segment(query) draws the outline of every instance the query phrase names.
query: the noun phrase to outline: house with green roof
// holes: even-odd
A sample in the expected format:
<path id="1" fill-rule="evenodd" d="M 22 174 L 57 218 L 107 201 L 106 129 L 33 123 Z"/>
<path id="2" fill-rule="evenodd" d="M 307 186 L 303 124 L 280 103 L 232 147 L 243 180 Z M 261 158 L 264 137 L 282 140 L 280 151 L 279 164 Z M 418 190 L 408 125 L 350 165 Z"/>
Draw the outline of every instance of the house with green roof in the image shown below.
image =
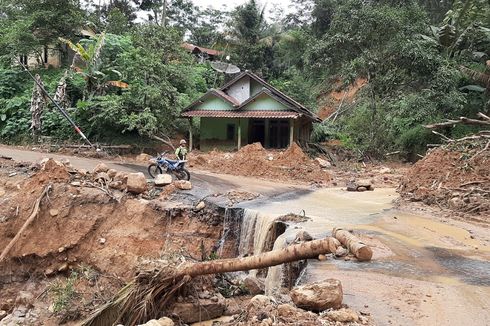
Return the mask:
<path id="1" fill-rule="evenodd" d="M 238 149 L 244 145 L 259 142 L 266 148 L 286 148 L 294 142 L 305 143 L 309 141 L 313 123 L 322 121 L 317 116 L 304 106 L 278 90 L 256 75 L 248 71 L 244 71 L 223 86 L 219 89 L 211 89 L 199 99 L 191 104 L 182 111 L 181 116 L 188 119 L 200 118 L 200 149 L 205 150 L 216 148 L 227 150 Z M 192 143 L 192 133 L 190 137 Z"/>

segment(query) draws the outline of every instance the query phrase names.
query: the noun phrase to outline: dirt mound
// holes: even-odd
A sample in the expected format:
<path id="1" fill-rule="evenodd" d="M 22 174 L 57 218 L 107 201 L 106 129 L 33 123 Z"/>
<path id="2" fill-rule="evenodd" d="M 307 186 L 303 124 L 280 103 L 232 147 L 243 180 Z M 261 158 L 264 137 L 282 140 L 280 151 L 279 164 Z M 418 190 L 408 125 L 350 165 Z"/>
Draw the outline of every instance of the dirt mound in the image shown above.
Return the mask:
<path id="1" fill-rule="evenodd" d="M 411 168 L 401 182 L 399 192 L 403 198 L 413 201 L 422 201 L 427 204 L 441 206 L 460 212 L 480 215 L 488 220 L 490 213 L 490 150 L 486 147 L 487 139 L 457 142 L 433 150 Z"/>
<path id="2" fill-rule="evenodd" d="M 294 144 L 285 151 L 273 150 L 267 150 L 262 147 L 260 143 L 255 143 L 243 147 L 238 151 L 234 153 L 226 153 L 217 151 L 213 151 L 208 153 L 191 153 L 189 158 L 190 166 L 212 171 L 212 172 L 236 175 L 261 177 L 267 179 L 288 181 L 293 182 L 326 183 L 331 179 L 330 174 L 325 170 L 321 168 L 318 162 L 309 158 L 297 144 Z"/>

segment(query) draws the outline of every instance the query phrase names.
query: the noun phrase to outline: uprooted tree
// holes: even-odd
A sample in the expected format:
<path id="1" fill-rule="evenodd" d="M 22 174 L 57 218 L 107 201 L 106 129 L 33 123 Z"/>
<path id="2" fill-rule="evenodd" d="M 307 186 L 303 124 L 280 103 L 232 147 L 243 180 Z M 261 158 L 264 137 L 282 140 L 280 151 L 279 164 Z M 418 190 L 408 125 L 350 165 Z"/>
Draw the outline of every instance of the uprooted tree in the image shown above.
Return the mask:
<path id="1" fill-rule="evenodd" d="M 309 258 L 316 258 L 320 255 L 330 253 L 329 244 L 332 238 L 327 238 L 305 242 L 287 247 L 280 250 L 276 250 L 253 256 L 243 258 L 225 259 L 184 264 L 179 267 L 162 266 L 161 270 L 154 270 L 139 273 L 132 282 L 127 285 L 108 303 L 100 308 L 88 319 L 82 325 L 91 326 L 113 325 L 119 322 L 128 325 L 137 325 L 160 315 L 172 299 L 177 290 L 197 276 L 222 273 L 260 269 Z"/>

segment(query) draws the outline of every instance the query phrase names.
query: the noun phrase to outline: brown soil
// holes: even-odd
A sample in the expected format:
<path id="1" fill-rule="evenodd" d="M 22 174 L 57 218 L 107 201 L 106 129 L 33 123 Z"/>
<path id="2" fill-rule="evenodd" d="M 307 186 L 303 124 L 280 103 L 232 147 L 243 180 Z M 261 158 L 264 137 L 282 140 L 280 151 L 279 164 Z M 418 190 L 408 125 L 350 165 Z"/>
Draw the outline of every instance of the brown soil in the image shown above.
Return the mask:
<path id="1" fill-rule="evenodd" d="M 403 198 L 412 201 L 421 201 L 429 205 L 435 205 L 465 214 L 479 215 L 482 221 L 489 222 L 490 210 L 490 150 L 483 150 L 487 142 L 483 139 L 478 141 L 470 141 L 458 142 L 435 149 L 430 152 L 410 169 L 402 180 L 399 190 Z"/>
<path id="2" fill-rule="evenodd" d="M 193 167 L 214 172 L 237 175 L 261 177 L 262 178 L 295 182 L 325 183 L 330 180 L 331 176 L 326 170 L 322 169 L 318 163 L 307 156 L 298 145 L 294 144 L 285 151 L 273 150 L 265 150 L 259 142 L 242 147 L 237 153 L 226 153 L 215 150 L 208 153 L 200 153 L 192 152 L 189 158 L 191 168 Z"/>
<path id="3" fill-rule="evenodd" d="M 342 86 L 340 81 L 335 82 L 336 89 L 331 92 L 327 94 L 322 96 L 321 101 L 325 104 L 318 110 L 318 115 L 322 120 L 325 119 L 335 112 L 339 107 L 341 102 L 343 106 L 344 105 L 352 102 L 359 90 L 367 84 L 367 80 L 363 78 L 358 78 L 353 84 L 344 89 L 338 90 Z"/>
<path id="4" fill-rule="evenodd" d="M 4 249 L 14 237 L 31 213 L 34 203 L 46 185 L 51 184 L 52 188 L 47 198 L 42 201 L 38 215 L 15 244 L 0 267 L 0 309 L 9 312 L 18 304 L 18 292 L 27 289 L 35 298 L 40 296 L 40 300 L 31 300 L 28 305 L 34 305 L 43 312 L 41 319 L 52 325 L 58 324 L 66 319 L 79 319 L 109 298 L 127 281 L 131 278 L 142 260 L 159 258 L 164 252 L 175 252 L 201 260 L 203 253 L 209 253 L 221 237 L 222 217 L 208 207 L 196 213 L 192 207 L 175 201 L 165 200 L 170 194 L 150 199 L 151 191 L 137 196 L 121 191 L 111 190 L 118 201 L 113 199 L 100 189 L 88 186 L 88 181 L 94 176 L 83 176 L 52 160 L 47 161 L 37 173 L 25 166 L 0 158 L 0 248 Z M 66 284 L 66 277 L 73 273 L 78 275 L 75 285 L 77 295 L 70 304 L 77 313 L 68 309 L 62 314 L 52 314 L 47 309 L 56 299 L 56 295 L 47 290 L 58 282 Z M 221 255 L 228 257 L 235 255 L 231 245 L 224 248 Z M 84 273 L 92 274 L 85 277 Z"/>

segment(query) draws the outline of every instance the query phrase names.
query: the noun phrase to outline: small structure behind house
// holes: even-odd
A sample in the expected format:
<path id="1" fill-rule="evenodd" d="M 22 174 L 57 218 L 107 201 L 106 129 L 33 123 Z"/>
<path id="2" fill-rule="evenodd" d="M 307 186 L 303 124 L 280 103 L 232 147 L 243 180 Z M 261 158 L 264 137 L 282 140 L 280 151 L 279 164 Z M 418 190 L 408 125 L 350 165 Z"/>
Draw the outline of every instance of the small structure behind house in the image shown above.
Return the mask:
<path id="1" fill-rule="evenodd" d="M 185 49 L 190 53 L 196 56 L 196 57 L 200 63 L 202 63 L 207 60 L 208 61 L 216 61 L 219 56 L 223 55 L 224 52 L 217 50 L 207 48 L 198 46 L 188 43 L 183 43 L 182 46 Z"/>
<path id="2" fill-rule="evenodd" d="M 322 122 L 317 116 L 304 106 L 278 90 L 256 75 L 248 71 L 244 71 L 219 89 L 212 89 L 182 111 L 181 116 L 189 119 L 200 118 L 200 150 L 207 150 L 218 148 L 224 150 L 240 149 L 243 145 L 259 142 L 266 148 L 286 148 L 294 142 L 303 144 L 309 141 L 313 122 Z M 189 135 L 192 141 L 192 134 Z"/>

